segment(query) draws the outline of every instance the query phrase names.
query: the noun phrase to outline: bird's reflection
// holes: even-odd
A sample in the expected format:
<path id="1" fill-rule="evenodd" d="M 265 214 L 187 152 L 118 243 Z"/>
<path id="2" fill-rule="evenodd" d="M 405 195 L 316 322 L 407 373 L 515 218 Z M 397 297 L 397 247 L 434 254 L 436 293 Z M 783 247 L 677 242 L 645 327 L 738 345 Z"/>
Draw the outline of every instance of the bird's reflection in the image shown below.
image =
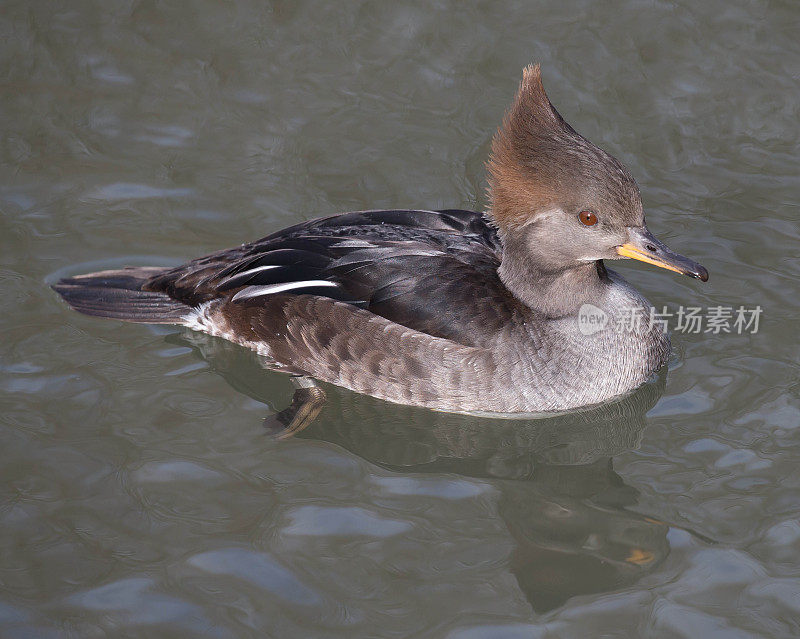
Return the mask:
<path id="1" fill-rule="evenodd" d="M 535 420 L 492 419 L 442 413 L 385 403 L 379 400 L 326 386 L 328 401 L 317 421 L 297 436 L 333 442 L 369 461 L 396 472 L 451 473 L 489 480 L 500 492 L 499 512 L 517 544 L 509 560 L 510 569 L 535 611 L 542 613 L 557 607 L 575 595 L 605 592 L 628 586 L 659 564 L 669 552 L 666 524 L 633 511 L 639 494 L 614 471 L 612 457 L 638 446 L 645 423 L 645 415 L 663 393 L 665 374 L 621 400 L 584 411 Z M 171 334 L 167 340 L 191 347 L 234 388 L 275 410 L 282 409 L 292 395 L 287 377 L 264 370 L 255 355 L 223 340 L 193 333 Z"/>

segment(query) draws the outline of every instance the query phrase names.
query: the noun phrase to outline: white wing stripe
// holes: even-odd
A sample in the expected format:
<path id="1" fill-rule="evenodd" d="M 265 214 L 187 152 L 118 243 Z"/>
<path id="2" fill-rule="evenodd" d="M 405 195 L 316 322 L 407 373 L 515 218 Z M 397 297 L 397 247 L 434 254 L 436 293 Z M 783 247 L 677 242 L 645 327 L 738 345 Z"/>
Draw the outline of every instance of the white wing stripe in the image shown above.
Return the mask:
<path id="1" fill-rule="evenodd" d="M 308 280 L 304 281 L 290 282 L 285 283 L 259 286 L 248 286 L 237 293 L 233 296 L 232 301 L 254 298 L 255 297 L 279 293 L 295 289 L 314 287 L 337 287 L 339 284 L 325 280 Z"/>
<path id="2" fill-rule="evenodd" d="M 240 273 L 237 273 L 228 279 L 232 279 L 232 277 L 242 277 L 246 275 L 250 275 L 267 270 L 275 269 L 276 268 L 280 268 L 280 265 L 264 265 L 266 266 L 261 266 L 244 271 Z"/>

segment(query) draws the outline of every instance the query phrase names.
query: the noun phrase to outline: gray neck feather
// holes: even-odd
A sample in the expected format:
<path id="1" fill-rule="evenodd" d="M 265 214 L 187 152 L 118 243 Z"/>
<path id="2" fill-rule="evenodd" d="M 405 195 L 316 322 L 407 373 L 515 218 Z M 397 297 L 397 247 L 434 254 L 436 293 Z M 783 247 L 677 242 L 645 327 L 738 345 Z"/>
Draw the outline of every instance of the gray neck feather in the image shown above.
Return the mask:
<path id="1" fill-rule="evenodd" d="M 602 263 L 590 262 L 567 268 L 548 269 L 544 267 L 527 251 L 506 240 L 501 264 L 497 272 L 505 286 L 521 301 L 527 306 L 545 317 L 553 319 L 577 313 L 583 304 L 590 303 L 597 305 L 606 296 L 610 282 L 606 277 L 601 277 L 600 273 L 606 273 Z"/>
<path id="2" fill-rule="evenodd" d="M 507 288 L 531 310 L 531 321 L 525 323 L 520 340 L 530 345 L 521 359 L 519 347 L 505 353 L 517 372 L 513 375 L 518 379 L 527 378 L 528 383 L 517 386 L 525 396 L 524 402 L 530 406 L 564 409 L 603 401 L 634 389 L 645 381 L 666 362 L 669 354 L 669 337 L 658 327 L 649 327 L 650 303 L 614 271 L 607 271 L 601 262 L 593 262 L 566 269 L 548 271 L 533 264 L 531 258 L 510 247 L 504 253 L 499 275 Z M 602 330 L 587 334 L 579 327 L 579 311 L 587 303 L 605 312 L 607 322 Z M 641 323 L 634 328 L 623 327 L 625 315 L 637 308 Z"/>

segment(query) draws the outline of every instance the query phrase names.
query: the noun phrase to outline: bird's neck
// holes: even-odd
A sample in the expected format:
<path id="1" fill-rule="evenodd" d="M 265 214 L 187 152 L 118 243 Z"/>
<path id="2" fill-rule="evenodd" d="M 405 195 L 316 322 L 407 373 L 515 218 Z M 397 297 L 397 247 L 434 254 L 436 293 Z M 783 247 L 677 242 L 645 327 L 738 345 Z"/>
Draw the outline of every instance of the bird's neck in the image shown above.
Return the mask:
<path id="1" fill-rule="evenodd" d="M 498 273 L 502 281 L 512 294 L 533 310 L 548 318 L 554 319 L 576 314 L 583 304 L 600 305 L 608 292 L 609 280 L 602 261 L 584 263 L 568 268 L 553 270 L 543 268 L 532 259 L 530 255 L 505 247 Z"/>

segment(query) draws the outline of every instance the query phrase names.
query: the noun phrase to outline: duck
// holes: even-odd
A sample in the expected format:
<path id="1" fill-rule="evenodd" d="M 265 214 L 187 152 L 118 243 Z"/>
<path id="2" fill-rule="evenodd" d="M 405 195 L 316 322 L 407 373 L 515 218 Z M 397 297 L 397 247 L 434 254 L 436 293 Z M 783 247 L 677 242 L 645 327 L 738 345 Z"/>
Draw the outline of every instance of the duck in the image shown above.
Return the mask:
<path id="1" fill-rule="evenodd" d="M 228 340 L 259 353 L 266 368 L 288 373 L 296 389 L 290 406 L 278 414 L 286 434 L 293 434 L 315 420 L 326 400 L 322 382 L 391 402 L 440 411 L 494 416 L 547 415 L 599 404 L 629 394 L 666 365 L 670 355 L 670 339 L 662 324 L 652 321 L 652 304 L 620 275 L 606 266 L 607 260 L 634 259 L 707 282 L 708 272 L 702 265 L 669 249 L 647 229 L 639 187 L 630 172 L 614 157 L 576 132 L 552 105 L 544 89 L 540 65 L 525 67 L 516 95 L 493 139 L 487 165 L 488 211 L 399 209 L 349 212 L 297 223 L 256 241 L 201 257 L 177 267 L 130 267 L 63 278 L 52 287 L 73 309 L 87 315 L 139 323 L 179 325 Z"/>

